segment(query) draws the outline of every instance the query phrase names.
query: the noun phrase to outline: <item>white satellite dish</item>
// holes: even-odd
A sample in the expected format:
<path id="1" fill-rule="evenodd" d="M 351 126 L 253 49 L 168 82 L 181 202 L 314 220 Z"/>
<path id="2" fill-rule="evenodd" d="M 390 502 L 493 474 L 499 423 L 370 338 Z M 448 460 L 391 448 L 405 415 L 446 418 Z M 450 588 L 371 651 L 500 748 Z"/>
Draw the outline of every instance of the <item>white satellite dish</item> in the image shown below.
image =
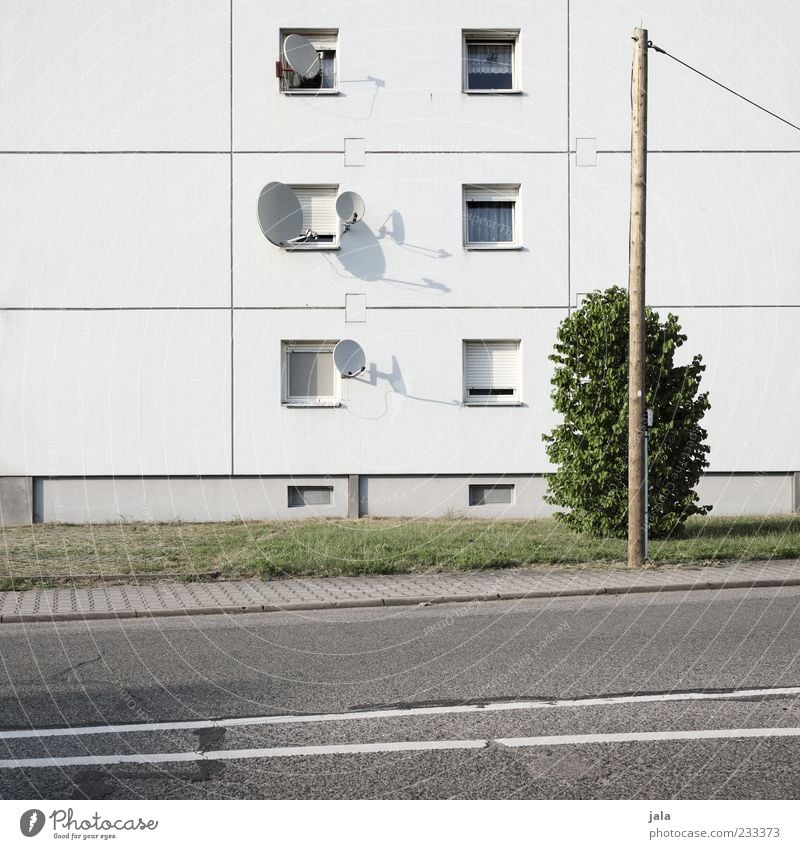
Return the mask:
<path id="1" fill-rule="evenodd" d="M 345 339 L 338 342 L 335 347 L 333 353 L 334 363 L 337 370 L 340 374 L 342 378 L 351 378 L 359 374 L 365 370 L 366 366 L 366 360 L 364 351 L 358 343 L 353 340 Z"/>
<path id="2" fill-rule="evenodd" d="M 361 196 L 354 192 L 350 191 L 345 191 L 337 197 L 335 205 L 337 214 L 344 223 L 348 227 L 357 221 L 362 220 L 365 212 L 365 204 Z"/>
<path id="3" fill-rule="evenodd" d="M 316 77 L 320 70 L 320 62 L 317 50 L 309 40 L 298 34 L 290 34 L 284 39 L 283 50 L 284 59 L 291 69 L 305 79 Z"/>
<path id="4" fill-rule="evenodd" d="M 277 182 L 270 182 L 262 189 L 258 201 L 257 211 L 259 224 L 263 234 L 271 243 L 282 247 L 301 235 L 303 231 L 303 214 L 300 202 L 294 192 L 287 185 Z"/>

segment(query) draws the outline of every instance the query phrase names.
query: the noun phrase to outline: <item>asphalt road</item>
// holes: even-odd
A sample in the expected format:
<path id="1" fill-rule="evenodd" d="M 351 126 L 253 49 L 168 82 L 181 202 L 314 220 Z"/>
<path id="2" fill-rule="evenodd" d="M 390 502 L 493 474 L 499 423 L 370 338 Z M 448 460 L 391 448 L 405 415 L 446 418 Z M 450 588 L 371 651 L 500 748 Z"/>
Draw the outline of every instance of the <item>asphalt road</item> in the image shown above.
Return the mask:
<path id="1" fill-rule="evenodd" d="M 797 798 L 800 794 L 800 705 L 797 693 L 770 690 L 800 687 L 800 588 L 689 592 L 297 613 L 0 626 L 0 798 L 537 798 Z M 19 736 L 29 729 L 62 729 L 49 736 Z M 87 735 L 67 732 L 75 727 L 104 726 Z M 295 713 L 313 714 L 312 721 L 291 721 Z M 194 721 L 195 728 L 162 725 Z M 136 729 L 104 728 L 135 723 Z M 744 697 L 730 691 L 759 690 Z M 226 720 L 209 727 L 209 718 Z"/>

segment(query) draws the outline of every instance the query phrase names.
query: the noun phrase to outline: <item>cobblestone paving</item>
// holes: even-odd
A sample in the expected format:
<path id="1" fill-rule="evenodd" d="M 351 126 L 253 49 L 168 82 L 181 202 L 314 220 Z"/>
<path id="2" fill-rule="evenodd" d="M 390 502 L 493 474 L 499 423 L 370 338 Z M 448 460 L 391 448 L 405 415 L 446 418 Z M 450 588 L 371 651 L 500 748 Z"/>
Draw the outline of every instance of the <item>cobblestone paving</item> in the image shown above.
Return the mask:
<path id="1" fill-rule="evenodd" d="M 564 572 L 539 569 L 514 569 L 461 573 L 295 579 L 269 581 L 249 580 L 196 583 L 152 583 L 133 585 L 46 589 L 0 592 L 0 622 L 40 621 L 245 612 L 411 604 L 650 591 L 670 591 L 733 587 L 800 585 L 800 560 L 776 560 L 688 569 L 655 569 L 638 572 L 589 570 Z"/>

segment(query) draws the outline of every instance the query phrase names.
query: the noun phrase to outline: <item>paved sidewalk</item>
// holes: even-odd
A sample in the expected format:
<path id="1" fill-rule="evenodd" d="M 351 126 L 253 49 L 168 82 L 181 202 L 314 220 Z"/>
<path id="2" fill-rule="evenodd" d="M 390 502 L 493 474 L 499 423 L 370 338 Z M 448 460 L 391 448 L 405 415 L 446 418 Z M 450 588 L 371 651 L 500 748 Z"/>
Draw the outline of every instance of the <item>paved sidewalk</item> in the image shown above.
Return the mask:
<path id="1" fill-rule="evenodd" d="M 477 572 L 275 580 L 267 582 L 255 579 L 201 583 L 163 583 L 85 588 L 38 589 L 0 593 L 0 623 L 155 617 L 162 616 L 286 611 L 550 597 L 640 592 L 685 591 L 705 589 L 800 585 L 800 560 L 776 560 L 752 563 L 681 569 L 656 569 L 639 572 L 590 570 L 562 571 L 541 569 L 512 569 Z"/>

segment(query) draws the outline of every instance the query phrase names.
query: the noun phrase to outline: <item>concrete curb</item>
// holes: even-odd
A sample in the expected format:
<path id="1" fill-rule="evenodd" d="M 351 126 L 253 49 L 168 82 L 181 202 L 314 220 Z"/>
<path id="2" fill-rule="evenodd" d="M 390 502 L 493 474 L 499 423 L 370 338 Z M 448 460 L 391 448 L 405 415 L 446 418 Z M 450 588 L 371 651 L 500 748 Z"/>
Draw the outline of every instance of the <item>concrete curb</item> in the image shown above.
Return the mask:
<path id="1" fill-rule="evenodd" d="M 327 601 L 234 606 L 226 605 L 189 608 L 137 609 L 104 612 L 90 611 L 83 612 L 18 614 L 0 616 L 0 622 L 7 624 L 153 618 L 255 613 L 292 612 L 333 609 L 431 605 L 437 604 L 586 596 L 645 593 L 682 592 L 699 590 L 768 588 L 800 586 L 800 578 L 765 578 L 761 579 L 739 579 L 703 581 L 654 585 L 641 584 L 571 589 L 466 594 L 418 596 L 400 596 L 385 598 L 342 599 Z"/>

